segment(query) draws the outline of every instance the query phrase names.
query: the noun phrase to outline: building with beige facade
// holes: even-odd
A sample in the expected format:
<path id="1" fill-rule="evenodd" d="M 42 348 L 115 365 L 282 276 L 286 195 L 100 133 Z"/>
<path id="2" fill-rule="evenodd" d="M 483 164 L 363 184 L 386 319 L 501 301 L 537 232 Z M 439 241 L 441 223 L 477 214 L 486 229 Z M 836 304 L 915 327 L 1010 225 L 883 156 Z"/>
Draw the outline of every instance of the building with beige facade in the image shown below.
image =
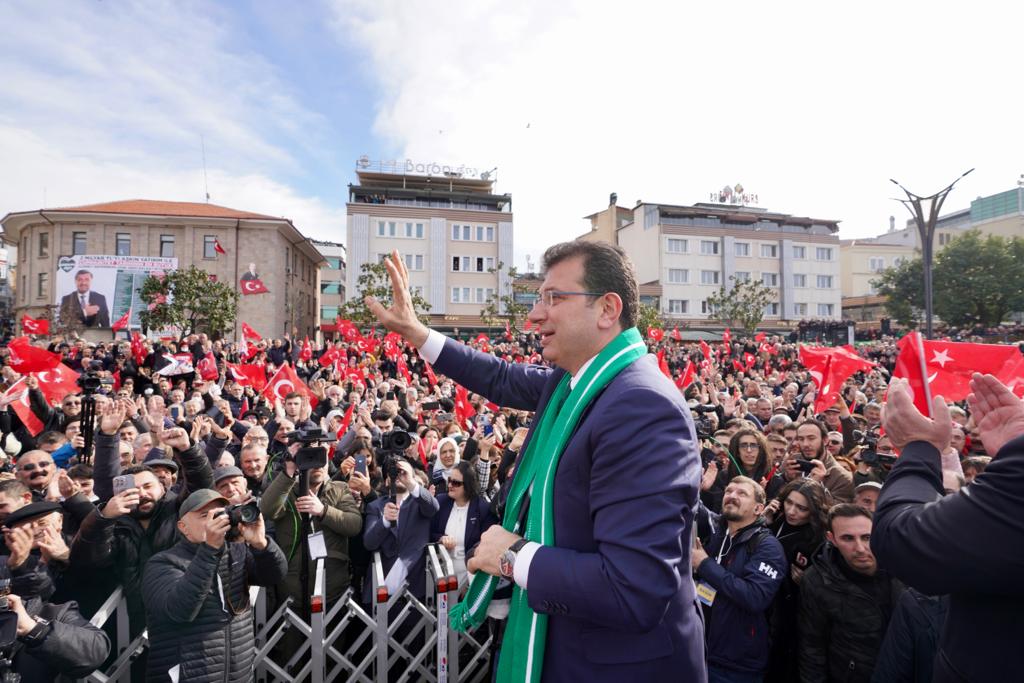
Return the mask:
<path id="1" fill-rule="evenodd" d="M 212 280 L 233 282 L 240 287 L 251 263 L 269 293 L 240 296 L 237 327 L 243 320 L 265 336 L 279 336 L 287 332 L 314 335 L 319 325 L 319 270 L 327 262 L 313 244 L 287 219 L 207 204 L 145 200 L 128 200 L 74 207 L 13 212 L 2 218 L 3 242 L 18 245 L 15 316 L 43 317 L 56 308 L 55 278 L 61 258 L 106 255 L 122 258 L 141 257 L 177 259 L 178 269 L 195 265 L 208 273 Z M 227 254 L 218 254 L 215 247 L 218 242 Z"/>
<path id="2" fill-rule="evenodd" d="M 360 296 L 357 284 L 364 263 L 376 262 L 396 249 L 402 254 L 410 275 L 410 284 L 431 306 L 429 313 L 432 325 L 441 329 L 479 325 L 481 311 L 494 296 L 511 293 L 511 282 L 506 272 L 513 262 L 513 216 L 511 210 L 511 195 L 495 193 L 490 173 L 462 167 L 454 168 L 408 162 L 371 162 L 364 158 L 355 165 L 358 183 L 349 186 L 347 237 L 347 298 Z M 507 266 L 496 273 L 499 263 Z"/>
<path id="3" fill-rule="evenodd" d="M 321 331 L 327 333 L 336 332 L 336 323 L 341 305 L 345 302 L 345 294 L 347 285 L 346 260 L 346 251 L 343 244 L 329 241 L 312 240 L 313 244 L 324 257 L 325 262 L 320 271 L 320 280 L 319 284 L 320 300 L 319 316 Z"/>
<path id="4" fill-rule="evenodd" d="M 615 222 L 615 242 L 624 248 L 636 265 L 642 300 L 656 306 L 669 322 L 708 320 L 714 315 L 707 298 L 734 282 L 730 278 L 760 281 L 777 293 L 776 300 L 765 308 L 765 319 L 769 324 L 815 318 L 840 319 L 840 302 L 838 221 L 781 214 L 750 206 L 715 203 L 676 205 L 640 202 L 626 214 L 615 204 L 589 217 L 593 228 L 579 239 L 600 239 L 604 225 Z"/>

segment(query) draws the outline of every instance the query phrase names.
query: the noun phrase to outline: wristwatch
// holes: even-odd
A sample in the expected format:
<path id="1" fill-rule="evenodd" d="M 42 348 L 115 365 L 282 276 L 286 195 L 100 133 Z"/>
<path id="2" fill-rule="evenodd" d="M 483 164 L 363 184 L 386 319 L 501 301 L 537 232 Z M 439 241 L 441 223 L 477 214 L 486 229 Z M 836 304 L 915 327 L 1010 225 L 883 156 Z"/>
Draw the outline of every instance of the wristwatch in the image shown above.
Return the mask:
<path id="1" fill-rule="evenodd" d="M 517 555 L 526 544 L 528 542 L 525 538 L 521 538 L 505 551 L 499 559 L 499 571 L 502 577 L 509 579 L 513 579 L 514 567 Z"/>
<path id="2" fill-rule="evenodd" d="M 21 639 L 27 644 L 32 644 L 43 641 L 51 630 L 51 621 L 34 615 L 32 620 L 36 621 L 36 626 L 28 633 Z"/>

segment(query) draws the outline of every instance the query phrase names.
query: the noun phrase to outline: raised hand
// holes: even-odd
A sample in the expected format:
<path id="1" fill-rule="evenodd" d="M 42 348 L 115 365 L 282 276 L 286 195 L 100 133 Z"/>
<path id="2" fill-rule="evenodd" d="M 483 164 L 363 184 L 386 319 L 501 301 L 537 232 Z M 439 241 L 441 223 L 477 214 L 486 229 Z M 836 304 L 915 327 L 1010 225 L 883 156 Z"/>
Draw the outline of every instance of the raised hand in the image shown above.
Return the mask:
<path id="1" fill-rule="evenodd" d="M 392 284 L 392 306 L 386 309 L 375 297 L 367 296 L 364 300 L 367 307 L 388 330 L 398 333 L 415 346 L 419 347 L 427 340 L 428 330 L 419 320 L 412 303 L 408 272 L 404 263 L 397 250 L 383 260 Z"/>
<path id="2" fill-rule="evenodd" d="M 970 383 L 971 393 L 967 399 L 987 453 L 994 457 L 1008 441 L 1024 434 L 1024 402 L 1013 394 L 1009 389 L 993 376 L 975 373 Z"/>
<path id="3" fill-rule="evenodd" d="M 882 411 L 882 424 L 893 445 L 897 448 L 902 448 L 914 441 L 923 441 L 931 444 L 941 453 L 949 447 L 952 433 L 952 423 L 948 408 L 944 400 L 939 396 L 933 397 L 932 408 L 933 420 L 919 413 L 913 402 L 908 382 L 904 379 L 894 379 L 889 385 L 886 402 Z M 1015 397 L 1006 390 L 1008 395 L 1016 401 Z"/>

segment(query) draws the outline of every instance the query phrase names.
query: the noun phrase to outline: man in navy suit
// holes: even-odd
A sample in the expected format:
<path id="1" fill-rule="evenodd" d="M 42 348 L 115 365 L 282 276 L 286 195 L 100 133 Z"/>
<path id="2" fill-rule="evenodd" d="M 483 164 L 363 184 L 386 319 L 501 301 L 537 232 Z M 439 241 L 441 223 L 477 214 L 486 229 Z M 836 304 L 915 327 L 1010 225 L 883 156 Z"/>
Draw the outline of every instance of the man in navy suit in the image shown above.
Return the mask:
<path id="1" fill-rule="evenodd" d="M 653 356 L 648 354 L 619 371 L 583 413 L 558 462 L 554 481 L 552 513 L 556 546 L 527 542 L 497 524 L 483 534 L 468 568 L 497 576 L 504 569 L 525 592 L 531 610 L 548 616 L 542 671 L 543 681 L 693 681 L 706 681 L 702 624 L 690 570 L 691 527 L 698 496 L 701 464 L 690 412 L 679 390 L 661 373 Z M 607 243 L 578 241 L 555 245 L 544 254 L 545 278 L 529 318 L 540 334 L 544 358 L 556 367 L 508 363 L 444 337 L 420 324 L 410 300 L 408 273 L 397 251 L 385 263 L 392 281 L 394 303 L 387 309 L 370 296 L 366 303 L 384 325 L 405 337 L 435 369 L 501 406 L 543 412 L 557 385 L 567 373 L 577 380 L 603 348 L 636 325 L 639 298 L 634 268 L 620 248 Z M 526 452 L 533 434 L 532 427 L 521 452 Z"/>
<path id="2" fill-rule="evenodd" d="M 76 321 L 87 327 L 110 327 L 109 309 L 104 296 L 91 290 L 93 276 L 91 272 L 83 269 L 75 273 L 76 290 L 64 296 L 61 301 L 60 316 L 65 322 Z"/>
<path id="3" fill-rule="evenodd" d="M 394 592 L 407 580 L 410 592 L 421 601 L 425 598 L 425 548 L 429 540 L 431 520 L 438 510 L 438 502 L 430 492 L 419 484 L 408 461 L 399 458 L 395 501 L 388 496 L 379 497 L 369 504 L 366 513 L 363 543 L 369 552 L 380 551 L 386 585 L 390 592 Z M 372 582 L 367 581 L 364 588 L 364 599 L 368 605 L 372 602 Z"/>

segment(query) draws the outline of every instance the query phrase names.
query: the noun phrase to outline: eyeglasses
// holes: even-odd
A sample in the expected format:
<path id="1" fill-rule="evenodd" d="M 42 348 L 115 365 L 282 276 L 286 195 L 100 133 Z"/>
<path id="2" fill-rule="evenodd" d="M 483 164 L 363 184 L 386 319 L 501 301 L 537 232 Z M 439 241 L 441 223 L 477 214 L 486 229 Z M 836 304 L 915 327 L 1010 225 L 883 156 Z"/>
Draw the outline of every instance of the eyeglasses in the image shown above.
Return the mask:
<path id="1" fill-rule="evenodd" d="M 54 464 L 51 462 L 43 462 L 38 464 L 34 463 L 28 463 L 21 465 L 19 469 L 22 471 L 29 472 L 33 471 L 37 469 L 44 469 Z"/>
<path id="2" fill-rule="evenodd" d="M 741 449 L 750 450 L 755 450 L 759 448 L 759 445 L 756 443 L 742 443 L 737 446 Z"/>
<path id="3" fill-rule="evenodd" d="M 549 308 L 561 303 L 566 297 L 573 296 L 599 297 L 604 295 L 604 293 L 591 292 L 587 291 L 573 291 L 551 290 L 547 290 L 539 293 L 538 299 L 533 303 L 533 308 L 542 303 Z"/>
<path id="4" fill-rule="evenodd" d="M 449 479 L 448 482 L 448 487 L 450 488 L 463 486 L 463 481 L 459 480 Z"/>

